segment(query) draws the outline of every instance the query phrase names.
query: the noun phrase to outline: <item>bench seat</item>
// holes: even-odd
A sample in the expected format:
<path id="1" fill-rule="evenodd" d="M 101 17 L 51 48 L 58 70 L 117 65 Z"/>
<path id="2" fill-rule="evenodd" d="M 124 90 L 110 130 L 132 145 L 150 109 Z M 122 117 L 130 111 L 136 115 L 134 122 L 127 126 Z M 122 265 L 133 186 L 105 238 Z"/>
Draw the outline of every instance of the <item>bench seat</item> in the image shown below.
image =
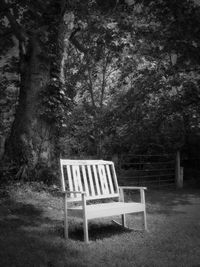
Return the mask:
<path id="1" fill-rule="evenodd" d="M 107 217 L 131 213 L 141 212 L 145 210 L 145 205 L 141 203 L 136 203 L 128 202 L 130 203 L 120 202 L 111 202 L 109 203 L 91 204 L 86 206 L 87 219 L 90 219 Z M 77 206 L 72 208 L 68 208 L 68 216 L 83 218 L 83 215 L 84 211 L 82 206 Z"/>

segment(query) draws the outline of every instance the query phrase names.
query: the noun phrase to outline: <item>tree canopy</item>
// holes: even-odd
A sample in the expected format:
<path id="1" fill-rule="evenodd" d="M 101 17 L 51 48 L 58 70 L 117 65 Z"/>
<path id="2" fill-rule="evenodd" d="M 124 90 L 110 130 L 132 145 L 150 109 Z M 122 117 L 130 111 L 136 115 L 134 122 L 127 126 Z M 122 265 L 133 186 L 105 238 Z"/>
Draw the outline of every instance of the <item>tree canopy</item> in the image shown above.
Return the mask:
<path id="1" fill-rule="evenodd" d="M 199 86 L 200 82 L 200 7 L 193 1 L 168 0 L 150 1 L 133 0 L 119 1 L 112 0 L 108 1 L 89 0 L 81 1 L 45 1 L 1 0 L 1 8 L 0 33 L 3 38 L 0 49 L 2 59 L 9 53 L 11 48 L 17 45 L 18 56 L 16 53 L 1 65 L 5 73 L 1 80 L 1 95 L 8 100 L 8 87 L 11 82 L 19 89 L 18 103 L 11 132 L 8 139 L 11 144 L 6 147 L 6 151 L 17 155 L 14 160 L 19 159 L 18 164 L 35 169 L 40 159 L 44 159 L 48 162 L 59 155 L 98 155 L 125 152 L 144 153 L 173 151 L 187 147 L 192 136 L 198 141 L 199 136 L 200 118 L 199 108 L 200 92 Z M 8 72 L 18 74 L 12 80 L 8 77 Z M 15 146 L 16 142 L 22 144 L 23 149 Z M 18 102 L 11 100 L 10 105 L 15 106 Z M 13 99 L 17 99 L 15 90 Z M 1 105 L 8 103 L 2 100 Z M 30 151 L 25 148 L 29 147 Z"/>
<path id="2" fill-rule="evenodd" d="M 199 29 L 199 7 L 190 1 L 134 1 L 133 3 L 129 1 L 129 5 L 120 5 L 110 12 L 97 12 L 79 19 L 79 23 L 84 25 L 77 33 L 77 38 L 86 48 L 79 49 L 71 45 L 69 52 L 69 59 L 67 65 L 67 82 L 76 92 L 74 98 L 75 106 L 64 126 L 69 129 L 70 136 L 66 136 L 66 147 L 72 147 L 77 152 L 97 153 L 102 152 L 112 153 L 122 151 L 167 151 L 179 149 L 186 144 L 188 136 L 199 129 Z M 91 52 L 88 55 L 87 49 Z"/>

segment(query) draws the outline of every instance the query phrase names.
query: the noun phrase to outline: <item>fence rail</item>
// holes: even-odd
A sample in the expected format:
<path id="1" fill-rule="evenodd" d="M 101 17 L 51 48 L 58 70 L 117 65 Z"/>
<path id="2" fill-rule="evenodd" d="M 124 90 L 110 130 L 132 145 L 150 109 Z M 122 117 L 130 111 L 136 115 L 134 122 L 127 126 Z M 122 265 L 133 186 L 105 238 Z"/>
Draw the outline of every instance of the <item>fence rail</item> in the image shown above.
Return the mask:
<path id="1" fill-rule="evenodd" d="M 117 171 L 119 178 L 120 184 L 125 185 L 130 185 L 134 186 L 147 185 L 150 187 L 160 187 L 175 186 L 176 162 L 176 157 L 174 154 L 144 155 L 138 155 L 131 154 L 127 155 L 121 155 L 117 159 L 115 155 L 115 158 L 117 165 Z"/>

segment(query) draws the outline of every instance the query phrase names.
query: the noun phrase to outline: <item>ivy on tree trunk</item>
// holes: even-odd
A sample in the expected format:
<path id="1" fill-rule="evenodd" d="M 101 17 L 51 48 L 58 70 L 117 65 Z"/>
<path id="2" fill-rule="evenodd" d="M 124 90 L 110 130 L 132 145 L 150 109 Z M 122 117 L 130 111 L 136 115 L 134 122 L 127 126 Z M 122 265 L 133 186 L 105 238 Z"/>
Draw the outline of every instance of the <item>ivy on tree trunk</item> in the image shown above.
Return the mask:
<path id="1" fill-rule="evenodd" d="M 10 134 L 6 142 L 4 160 L 11 162 L 17 166 L 18 170 L 17 176 L 25 178 L 29 176 L 35 170 L 40 167 L 51 168 L 57 160 L 56 148 L 56 144 L 58 140 L 57 135 L 57 126 L 59 123 L 53 109 L 49 108 L 51 104 L 49 100 L 52 89 L 52 84 L 56 85 L 53 89 L 53 95 L 59 95 L 60 85 L 64 87 L 63 67 L 66 56 L 66 48 L 73 26 L 74 16 L 72 12 L 67 13 L 64 1 L 60 1 L 59 5 L 53 2 L 47 3 L 49 10 L 43 10 L 43 17 L 40 16 L 41 22 L 40 28 L 36 29 L 37 24 L 39 24 L 38 19 L 33 18 L 33 21 L 27 21 L 24 28 L 16 16 L 15 18 L 10 8 L 6 2 L 2 1 L 5 10 L 5 14 L 13 31 L 19 43 L 19 72 L 20 80 L 18 102 L 15 117 Z M 45 107 L 43 99 L 44 93 L 47 99 Z M 25 13 L 31 11 L 25 6 Z M 35 29 L 30 30 L 30 25 Z M 30 24 L 34 22 L 34 27 Z"/>

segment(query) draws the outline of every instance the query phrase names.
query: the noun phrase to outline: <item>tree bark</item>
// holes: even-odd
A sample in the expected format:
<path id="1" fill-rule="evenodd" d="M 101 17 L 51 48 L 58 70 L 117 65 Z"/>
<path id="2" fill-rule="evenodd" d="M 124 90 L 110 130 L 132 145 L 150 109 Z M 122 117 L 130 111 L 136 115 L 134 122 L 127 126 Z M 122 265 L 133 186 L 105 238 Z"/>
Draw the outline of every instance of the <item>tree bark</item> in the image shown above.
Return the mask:
<path id="1" fill-rule="evenodd" d="M 23 178 L 27 177 L 42 167 L 50 170 L 58 160 L 58 156 L 56 152 L 56 145 L 58 140 L 57 129 L 55 126 L 56 122 L 55 120 L 50 120 L 40 115 L 44 110 L 41 99 L 41 92 L 48 91 L 48 87 L 52 81 L 60 81 L 61 87 L 65 84 L 64 70 L 65 60 L 67 60 L 66 48 L 69 43 L 70 33 L 71 35 L 74 25 L 74 16 L 72 12 L 67 13 L 62 11 L 62 15 L 57 21 L 57 34 L 54 34 L 50 40 L 55 42 L 53 45 L 56 57 L 52 60 L 45 48 L 44 44 L 41 40 L 41 34 L 48 36 L 48 32 L 41 30 L 36 31 L 27 37 L 23 38 L 18 38 L 19 42 L 20 74 L 20 89 L 18 101 L 18 105 L 16 112 L 15 119 L 13 123 L 10 135 L 6 142 L 4 160 L 14 163 L 18 168 L 17 178 Z M 56 86 L 55 90 L 63 89 Z M 55 62 L 57 67 L 56 74 L 55 71 Z"/>
<path id="2" fill-rule="evenodd" d="M 44 163 L 51 167 L 52 164 L 55 144 L 54 131 L 54 127 L 41 118 L 40 113 L 41 109 L 40 100 L 41 96 L 40 93 L 48 84 L 50 80 L 50 62 L 46 54 L 46 57 L 39 42 L 36 34 L 31 36 L 26 45 L 25 50 L 23 45 L 19 43 L 20 61 L 20 89 L 18 102 L 18 106 L 16 110 L 15 120 L 14 120 L 9 138 L 6 142 L 6 150 L 5 154 L 6 158 L 10 160 L 18 166 L 25 166 L 29 169 L 34 169 L 38 163 Z"/>

